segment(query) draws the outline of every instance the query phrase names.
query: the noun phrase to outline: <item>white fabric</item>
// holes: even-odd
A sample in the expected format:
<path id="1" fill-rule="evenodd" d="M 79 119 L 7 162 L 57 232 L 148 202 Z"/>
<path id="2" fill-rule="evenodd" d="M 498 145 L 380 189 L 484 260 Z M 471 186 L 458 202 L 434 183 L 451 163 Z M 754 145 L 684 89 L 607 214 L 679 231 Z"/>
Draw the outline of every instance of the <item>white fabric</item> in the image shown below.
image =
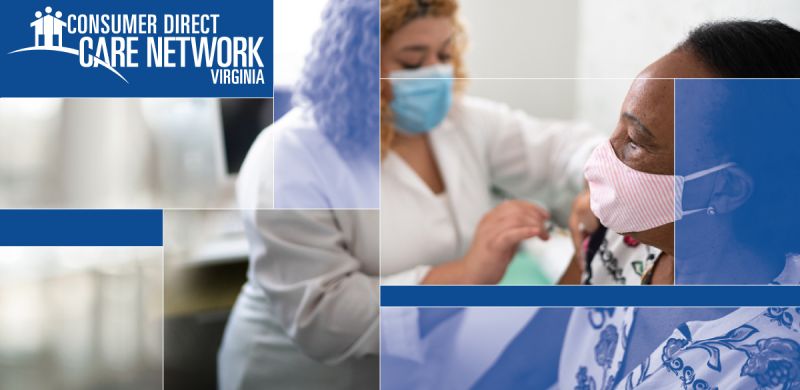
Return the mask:
<path id="1" fill-rule="evenodd" d="M 591 277 L 587 284 L 600 285 L 622 284 L 627 285 L 640 285 L 643 277 L 653 266 L 662 252 L 657 248 L 627 239 L 623 236 L 608 229 L 602 243 L 595 254 L 591 262 Z M 589 275 L 584 273 L 582 280 L 586 283 Z"/>
<path id="2" fill-rule="evenodd" d="M 383 284 L 418 284 L 425 276 L 430 266 L 456 259 L 464 255 L 472 240 L 475 229 L 482 216 L 494 206 L 493 189 L 501 190 L 506 196 L 537 201 L 549 208 L 558 220 L 566 221 L 574 197 L 583 189 L 583 166 L 592 149 L 603 140 L 587 126 L 570 122 L 539 120 L 501 104 L 473 97 L 463 97 L 455 101 L 450 113 L 443 123 L 428 135 L 446 187 L 447 207 L 443 209 L 441 201 L 399 155 L 390 152 L 383 160 L 381 181 L 381 272 Z"/>
<path id="3" fill-rule="evenodd" d="M 247 285 L 243 288 L 228 324 L 219 357 L 220 389 L 371 389 L 377 387 L 379 316 L 377 210 L 243 210 L 245 225 L 251 248 L 251 259 Z"/>
<path id="4" fill-rule="evenodd" d="M 261 133 L 251 148 L 242 166 L 237 184 L 240 208 L 284 208 L 307 209 L 354 208 L 361 209 L 378 207 L 379 197 L 379 152 L 376 147 L 375 154 L 358 159 L 343 156 L 317 127 L 309 113 L 300 108 L 294 108 Z"/>
<path id="5" fill-rule="evenodd" d="M 773 388 L 793 389 L 800 385 L 800 377 L 781 374 L 783 367 L 773 363 L 785 364 L 795 368 L 800 362 L 800 307 L 744 307 L 735 310 L 721 318 L 707 321 L 689 321 L 677 328 L 637 366 L 614 386 L 615 381 L 626 357 L 631 327 L 636 319 L 635 310 L 631 308 L 574 308 L 562 348 L 559 370 L 558 389 L 740 389 Z M 790 256 L 782 273 L 774 280 L 774 284 L 787 285 L 800 285 L 800 256 Z M 764 385 L 767 379 L 775 380 L 774 387 Z"/>

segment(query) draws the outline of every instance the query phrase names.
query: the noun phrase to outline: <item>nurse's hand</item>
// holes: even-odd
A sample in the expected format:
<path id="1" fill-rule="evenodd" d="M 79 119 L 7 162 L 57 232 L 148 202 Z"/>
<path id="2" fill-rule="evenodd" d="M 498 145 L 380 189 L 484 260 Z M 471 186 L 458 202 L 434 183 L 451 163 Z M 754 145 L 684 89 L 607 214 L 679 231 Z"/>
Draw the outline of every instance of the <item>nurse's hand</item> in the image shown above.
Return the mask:
<path id="1" fill-rule="evenodd" d="M 475 283 L 488 284 L 494 284 L 499 282 L 503 276 L 508 265 L 517 251 L 519 245 L 522 241 L 536 236 L 544 240 L 548 240 L 550 236 L 544 222 L 550 219 L 550 214 L 543 208 L 534 204 L 520 200 L 510 200 L 502 203 L 483 216 L 476 230 L 473 242 L 467 254 L 463 259 L 468 273 L 473 278 Z"/>

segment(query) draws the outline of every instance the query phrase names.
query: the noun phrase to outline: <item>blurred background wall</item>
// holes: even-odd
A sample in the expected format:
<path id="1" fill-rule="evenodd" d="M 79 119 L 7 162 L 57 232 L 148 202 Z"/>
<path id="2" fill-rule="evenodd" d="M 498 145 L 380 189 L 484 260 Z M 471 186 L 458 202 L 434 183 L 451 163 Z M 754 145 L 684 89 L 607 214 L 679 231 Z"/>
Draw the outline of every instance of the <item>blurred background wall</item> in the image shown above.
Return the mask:
<path id="1" fill-rule="evenodd" d="M 473 0 L 463 0 L 461 4 L 462 18 L 466 28 L 468 43 L 466 58 L 468 77 L 481 78 L 566 78 L 575 77 L 577 69 L 578 17 L 579 5 L 576 0 L 557 1 L 543 0 L 507 0 L 500 2 Z M 575 79 L 555 80 L 470 80 L 468 93 L 508 103 L 535 115 L 569 118 L 575 113 L 576 94 Z"/>
<path id="2" fill-rule="evenodd" d="M 800 2 L 789 0 L 655 0 L 643 1 L 631 0 L 609 1 L 585 0 L 506 0 L 502 2 L 463 0 L 461 4 L 463 18 L 467 26 L 470 44 L 466 59 L 470 77 L 483 78 L 567 78 L 559 80 L 470 80 L 470 93 L 499 100 L 538 116 L 581 119 L 589 121 L 608 133 L 615 125 L 619 108 L 632 79 L 647 65 L 670 50 L 687 35 L 692 28 L 706 21 L 737 18 L 755 19 L 776 18 L 796 28 L 800 28 Z"/>
<path id="3" fill-rule="evenodd" d="M 577 77 L 633 77 L 651 62 L 669 51 L 695 27 L 709 21 L 731 19 L 765 19 L 774 18 L 800 30 L 800 2 L 792 0 L 660 0 L 638 1 L 634 0 L 606 1 L 579 0 L 579 20 Z M 628 82 L 597 81 L 577 84 L 576 116 L 592 121 L 606 131 L 612 131 L 617 119 L 616 115 L 629 86 Z"/>
<path id="4" fill-rule="evenodd" d="M 253 141 L 263 128 L 272 123 L 273 111 L 272 99 L 0 99 L 0 208 L 56 207 L 62 208 L 234 208 L 233 189 L 236 175 Z"/>
<path id="5" fill-rule="evenodd" d="M 0 247 L 0 388 L 9 390 L 46 389 L 78 390 L 83 389 L 131 390 L 160 388 L 162 380 L 162 249 L 153 247 L 116 248 L 52 247 Z"/>

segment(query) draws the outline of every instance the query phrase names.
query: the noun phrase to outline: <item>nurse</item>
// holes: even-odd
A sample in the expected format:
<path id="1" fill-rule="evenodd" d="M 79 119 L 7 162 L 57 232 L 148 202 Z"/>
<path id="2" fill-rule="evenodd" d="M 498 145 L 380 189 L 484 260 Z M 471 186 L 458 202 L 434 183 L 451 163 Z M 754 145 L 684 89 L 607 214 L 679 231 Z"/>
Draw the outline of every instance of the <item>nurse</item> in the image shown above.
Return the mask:
<path id="1" fill-rule="evenodd" d="M 466 95 L 463 90 L 465 73 L 462 55 L 465 44 L 464 30 L 458 19 L 458 2 L 454 0 L 381 0 L 381 155 L 381 271 L 383 284 L 498 284 L 521 241 L 531 238 L 549 239 L 546 223 L 553 216 L 565 221 L 574 198 L 584 190 L 582 167 L 593 147 L 601 141 L 589 127 L 574 123 L 538 119 L 500 103 Z M 494 194 L 510 200 L 496 205 Z"/>
<path id="2" fill-rule="evenodd" d="M 377 207 L 378 179 L 378 6 L 373 0 L 333 0 L 328 3 L 299 87 L 301 105 L 262 134 L 248 156 L 238 182 L 237 195 L 250 248 L 250 263 L 247 278 L 228 321 L 218 357 L 219 388 L 223 390 L 260 389 L 348 389 L 374 389 L 378 387 L 378 287 L 379 263 L 378 210 L 330 209 Z M 272 148 L 277 152 L 274 178 L 275 206 L 289 208 L 322 208 L 315 210 L 271 210 L 273 197 Z"/>

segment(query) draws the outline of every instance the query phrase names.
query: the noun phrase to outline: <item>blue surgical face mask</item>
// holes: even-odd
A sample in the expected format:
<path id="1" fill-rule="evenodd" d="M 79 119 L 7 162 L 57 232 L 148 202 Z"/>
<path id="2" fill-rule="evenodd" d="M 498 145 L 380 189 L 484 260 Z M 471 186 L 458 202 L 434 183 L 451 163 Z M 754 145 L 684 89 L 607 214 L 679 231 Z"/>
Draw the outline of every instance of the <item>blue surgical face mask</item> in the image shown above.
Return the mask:
<path id="1" fill-rule="evenodd" d="M 389 76 L 391 80 L 393 99 L 390 105 L 392 110 L 395 124 L 400 131 L 412 134 L 427 133 L 440 124 L 447 114 L 452 103 L 453 69 L 451 65 L 436 65 L 417 69 L 391 72 Z"/>

